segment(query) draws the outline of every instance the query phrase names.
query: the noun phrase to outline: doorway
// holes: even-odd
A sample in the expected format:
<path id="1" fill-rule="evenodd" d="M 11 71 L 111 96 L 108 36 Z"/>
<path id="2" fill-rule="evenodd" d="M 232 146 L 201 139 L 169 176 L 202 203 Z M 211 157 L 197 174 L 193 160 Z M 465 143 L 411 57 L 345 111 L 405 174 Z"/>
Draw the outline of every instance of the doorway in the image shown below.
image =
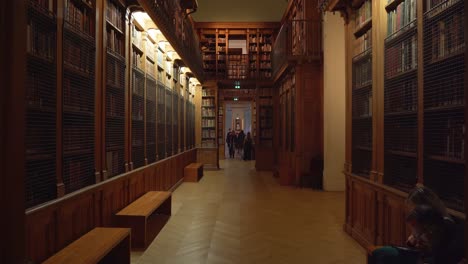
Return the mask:
<path id="1" fill-rule="evenodd" d="M 252 125 L 252 102 L 225 102 L 225 112 L 224 129 L 227 135 L 227 131 L 232 130 L 238 135 L 242 132 L 246 135 L 249 132 L 253 132 Z M 235 159 L 242 159 L 243 155 L 243 151 L 240 147 L 235 150 Z M 224 142 L 224 158 L 229 158 L 229 150 L 228 146 L 226 142 Z"/>

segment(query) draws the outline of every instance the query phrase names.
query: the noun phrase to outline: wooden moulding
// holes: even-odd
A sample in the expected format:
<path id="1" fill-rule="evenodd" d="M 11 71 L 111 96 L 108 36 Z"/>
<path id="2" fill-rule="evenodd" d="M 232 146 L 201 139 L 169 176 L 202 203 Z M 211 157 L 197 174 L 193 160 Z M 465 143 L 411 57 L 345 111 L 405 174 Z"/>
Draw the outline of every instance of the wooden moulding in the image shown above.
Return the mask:
<path id="1" fill-rule="evenodd" d="M 398 5 L 404 1 L 405 0 L 392 0 L 394 1 L 390 1 L 385 7 L 386 11 L 389 12 L 390 12 L 396 9 Z"/>
<path id="2" fill-rule="evenodd" d="M 354 36 L 357 38 L 361 37 L 363 35 L 369 30 L 371 29 L 372 25 L 372 18 L 370 18 L 364 22 L 360 25 L 359 26 L 355 32 L 354 31 Z"/>

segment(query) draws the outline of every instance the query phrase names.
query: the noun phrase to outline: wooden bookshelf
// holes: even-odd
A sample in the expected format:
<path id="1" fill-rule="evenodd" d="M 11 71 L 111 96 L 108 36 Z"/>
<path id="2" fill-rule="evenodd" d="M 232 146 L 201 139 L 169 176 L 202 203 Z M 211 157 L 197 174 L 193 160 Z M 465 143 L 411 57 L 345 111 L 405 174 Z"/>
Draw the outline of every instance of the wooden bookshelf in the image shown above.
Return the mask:
<path id="1" fill-rule="evenodd" d="M 95 122 L 94 124 L 95 106 L 95 63 L 94 59 L 96 50 L 95 39 L 95 1 L 81 1 L 65 0 L 64 7 L 63 58 L 64 71 L 63 80 L 63 115 L 62 119 L 63 133 L 63 179 L 66 194 L 95 183 L 95 162 L 93 154 L 95 146 L 94 139 Z"/>
<path id="2" fill-rule="evenodd" d="M 418 148 L 418 117 L 417 113 L 418 107 L 418 49 L 416 19 L 416 0 L 392 1 L 391 8 L 386 5 L 387 15 L 387 37 L 385 41 L 384 102 L 384 143 L 385 153 L 384 157 L 385 167 L 383 183 L 403 191 L 407 191 L 407 186 L 414 186 L 417 181 L 417 169 L 418 165 L 416 153 Z"/>
<path id="3" fill-rule="evenodd" d="M 435 190 L 453 209 L 463 211 L 464 191 L 462 186 L 465 175 L 465 157 L 464 148 L 465 126 L 465 93 L 464 89 L 466 72 L 464 59 L 465 53 L 465 31 L 463 23 L 464 11 L 464 2 L 455 0 L 439 1 L 428 1 L 423 19 L 423 26 L 424 42 L 423 46 L 424 82 L 423 92 L 424 96 L 424 184 Z"/>
<path id="4" fill-rule="evenodd" d="M 357 10 L 355 14 L 354 24 L 356 29 L 354 32 L 353 47 L 354 56 L 352 60 L 352 145 L 352 166 L 353 173 L 369 178 L 371 169 L 372 153 L 373 124 L 372 120 L 373 112 L 373 88 L 372 37 L 371 24 L 372 14 L 370 1 L 365 1 Z"/>
<path id="5" fill-rule="evenodd" d="M 257 26 L 255 23 L 196 23 L 198 29 L 200 40 L 200 45 L 202 53 L 205 73 L 208 79 L 257 80 L 270 80 L 272 77 L 272 72 L 271 57 L 274 40 L 274 34 L 279 26 L 273 23 L 264 25 L 259 22 Z M 229 40 L 245 40 L 246 44 L 246 51 L 239 53 L 229 47 Z"/>
<path id="6" fill-rule="evenodd" d="M 217 148 L 217 127 L 218 119 L 217 110 L 217 100 L 216 89 L 203 87 L 202 90 L 201 116 L 202 123 L 201 126 L 202 130 L 201 137 L 201 147 L 212 148 Z"/>
<path id="7" fill-rule="evenodd" d="M 56 46 L 57 24 L 55 3 L 28 1 L 28 9 L 26 37 L 27 60 L 26 104 L 25 167 L 26 172 L 25 179 L 25 197 L 26 208 L 39 204 L 57 197 L 55 169 L 56 165 L 56 112 L 57 106 L 56 93 L 57 87 L 56 64 L 55 60 L 57 52 Z"/>
<path id="8" fill-rule="evenodd" d="M 120 2 L 108 0 L 105 5 L 106 36 L 105 40 L 106 44 L 105 78 L 106 82 L 105 93 L 105 105 L 106 109 L 105 124 L 105 162 L 106 174 L 103 178 L 110 178 L 125 172 L 125 150 L 123 147 L 125 143 L 125 73 L 126 69 L 125 52 L 125 6 L 122 6 Z"/>

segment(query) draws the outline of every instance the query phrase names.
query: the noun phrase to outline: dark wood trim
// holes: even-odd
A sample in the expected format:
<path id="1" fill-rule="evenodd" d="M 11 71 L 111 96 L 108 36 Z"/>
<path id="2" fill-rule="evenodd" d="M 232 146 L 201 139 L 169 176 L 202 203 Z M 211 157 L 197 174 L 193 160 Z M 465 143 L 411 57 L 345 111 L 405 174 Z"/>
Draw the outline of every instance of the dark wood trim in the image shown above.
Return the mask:
<path id="1" fill-rule="evenodd" d="M 63 180 L 63 166 L 62 162 L 63 146 L 63 83 L 63 42 L 61 38 L 57 37 L 57 58 L 56 60 L 57 74 L 56 111 L 56 173 L 57 193 L 57 197 L 61 197 L 65 195 L 65 186 Z M 63 36 L 64 15 L 57 15 L 57 36 Z M 57 11 L 64 10 L 64 1 L 57 1 Z"/>
<path id="2" fill-rule="evenodd" d="M 467 70 L 466 65 L 468 65 L 468 45 L 465 44 L 465 80 L 464 84 L 465 84 L 464 90 L 465 96 L 465 104 L 468 102 L 468 74 Z M 468 166 L 465 165 L 465 170 L 466 170 L 464 179 L 465 189 L 464 187 L 465 209 L 465 213 L 468 212 L 468 195 L 467 197 L 468 189 Z M 465 41 L 468 37 L 468 19 L 465 18 L 465 26 L 464 25 L 465 33 Z M 465 241 L 468 241 L 468 223 L 465 218 Z M 468 145 L 468 133 L 465 132 L 465 150 Z M 465 128 L 466 126 L 466 122 L 468 115 L 468 107 L 465 106 Z M 465 1 L 464 7 L 464 11 L 465 17 L 468 12 L 468 6 Z M 468 257 L 468 244 L 465 242 L 465 257 Z M 468 164 L 468 155 L 465 155 L 465 164 Z"/>
<path id="3" fill-rule="evenodd" d="M 198 29 L 216 29 L 220 28 L 229 29 L 244 29 L 271 28 L 275 29 L 276 28 L 280 28 L 282 23 L 278 22 L 195 22 L 195 28 Z"/>
<path id="4" fill-rule="evenodd" d="M 25 219 L 24 215 L 25 201 L 24 179 L 25 175 L 25 150 L 24 146 L 25 134 L 25 106 L 24 108 L 26 65 L 26 1 L 0 1 L 0 35 L 2 40 L 0 48 L 0 80 L 2 80 L 2 87 L 0 91 L 0 134 L 0 143 L 2 147 L 0 153 L 0 204 L 2 215 L 0 223 L 4 228 L 0 245 L 0 263 L 23 263 L 25 259 Z"/>
<path id="5" fill-rule="evenodd" d="M 127 36 L 125 40 L 125 51 L 126 65 L 128 69 L 125 72 L 125 116 L 126 114 L 125 123 L 125 171 L 127 172 L 131 170 L 131 133 L 130 135 L 131 127 L 131 103 L 131 75 L 131 65 L 132 43 L 130 29 L 131 31 L 131 10 L 127 9 L 125 25 L 125 36 Z"/>
<path id="6" fill-rule="evenodd" d="M 106 51 L 104 37 L 105 39 L 105 17 L 106 7 L 104 3 L 106 1 L 96 1 L 95 20 L 96 18 L 96 65 L 95 70 L 96 74 L 95 83 L 95 129 L 94 140 L 95 150 L 94 154 L 95 160 L 95 182 L 97 183 L 103 180 L 102 172 L 105 168 L 105 165 L 103 161 L 105 161 L 105 144 L 105 119 L 105 84 L 103 85 L 106 79 L 104 74 L 105 68 L 105 56 L 107 56 Z"/>
<path id="7" fill-rule="evenodd" d="M 417 151 L 417 157 L 419 157 L 417 160 L 417 183 L 422 184 L 425 182 L 423 181 L 424 175 L 424 159 L 422 158 L 424 154 L 424 92 L 424 52 L 424 41 L 417 41 L 418 59 L 418 65 L 417 80 L 418 84 L 417 91 L 417 97 L 418 103 L 417 107 L 418 115 L 418 129 L 417 134 L 418 138 Z M 424 40 L 423 29 L 423 19 L 417 19 L 417 40 Z M 418 8 L 417 9 L 416 17 L 423 17 L 423 8 Z M 423 7 L 424 0 L 417 0 L 416 6 Z"/>

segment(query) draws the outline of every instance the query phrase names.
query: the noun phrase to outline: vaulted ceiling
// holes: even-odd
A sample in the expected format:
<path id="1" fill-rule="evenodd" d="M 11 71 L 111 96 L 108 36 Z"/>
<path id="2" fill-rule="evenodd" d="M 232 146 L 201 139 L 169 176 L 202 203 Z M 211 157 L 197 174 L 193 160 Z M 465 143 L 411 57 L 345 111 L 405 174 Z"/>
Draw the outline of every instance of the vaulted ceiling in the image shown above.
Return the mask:
<path id="1" fill-rule="evenodd" d="M 192 14 L 193 19 L 197 22 L 278 22 L 280 21 L 287 6 L 288 0 L 198 0 L 198 9 L 196 13 Z"/>

